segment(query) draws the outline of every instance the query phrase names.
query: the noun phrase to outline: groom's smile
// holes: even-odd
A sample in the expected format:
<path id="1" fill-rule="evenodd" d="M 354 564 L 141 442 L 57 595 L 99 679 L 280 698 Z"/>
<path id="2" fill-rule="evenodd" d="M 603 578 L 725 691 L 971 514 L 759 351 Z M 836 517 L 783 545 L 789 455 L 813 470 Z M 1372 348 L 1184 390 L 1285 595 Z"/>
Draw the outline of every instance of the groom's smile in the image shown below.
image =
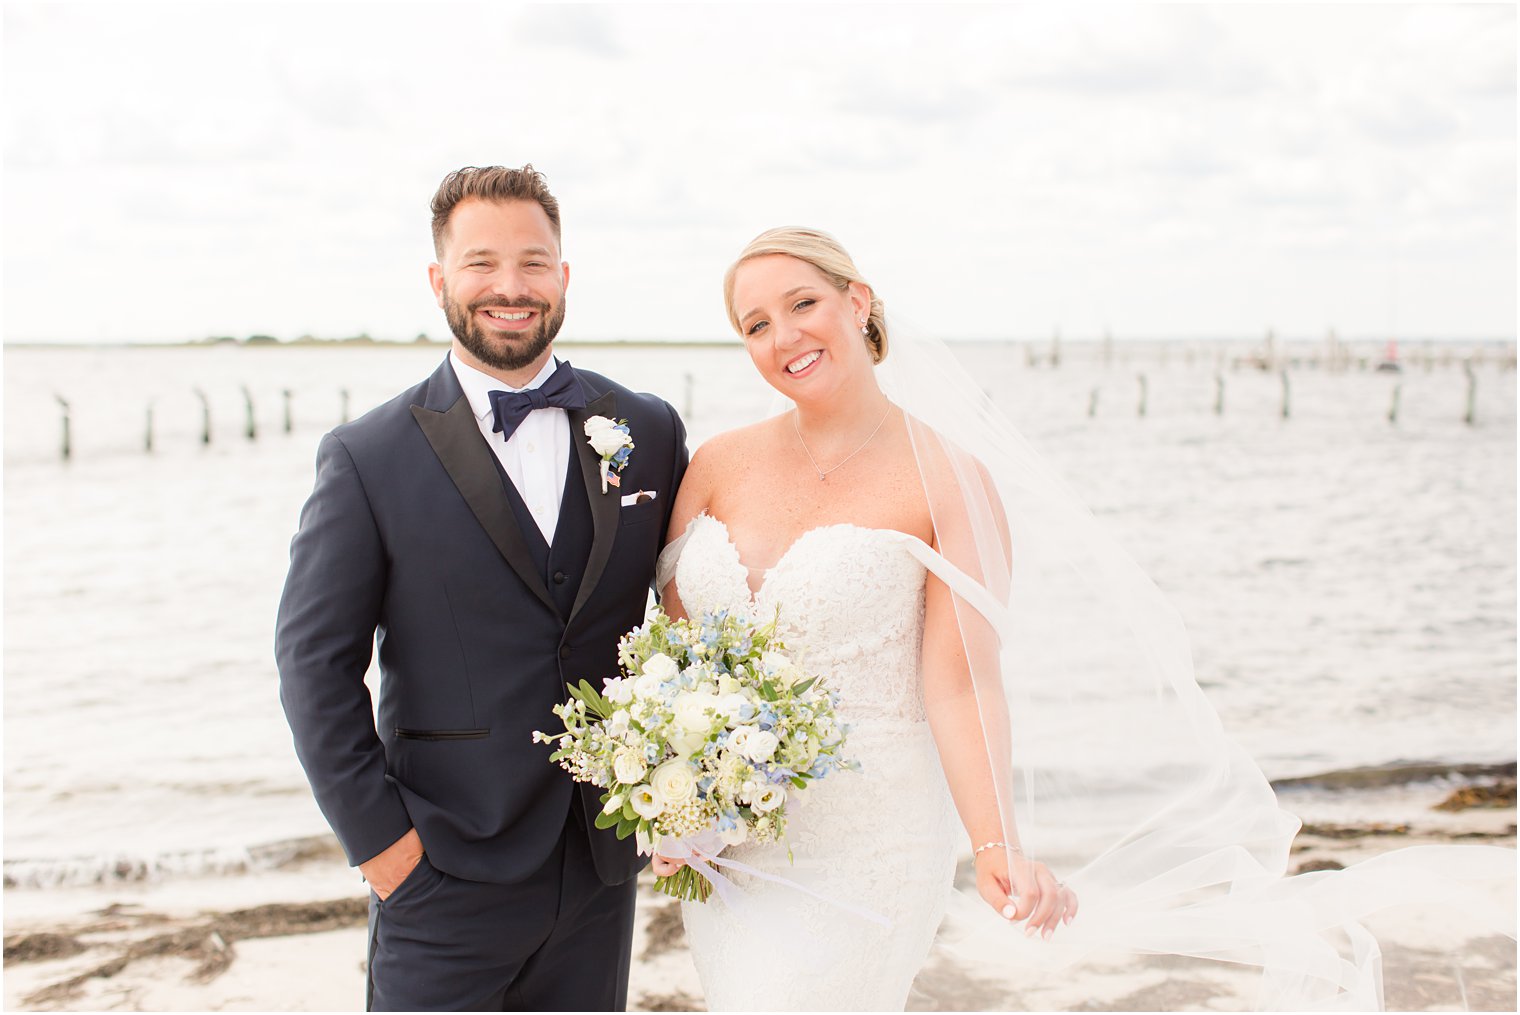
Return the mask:
<path id="1" fill-rule="evenodd" d="M 499 326 L 508 329 L 516 330 L 530 326 L 527 322 L 535 315 L 532 311 L 525 310 L 521 311 L 509 311 L 490 309 L 482 311 L 490 320 L 505 322 Z"/>
<path id="2" fill-rule="evenodd" d="M 471 316 L 478 327 L 509 333 L 523 333 L 533 331 L 553 310 L 546 302 L 521 300 L 509 303 L 492 299 L 487 301 L 479 301 L 471 306 Z"/>

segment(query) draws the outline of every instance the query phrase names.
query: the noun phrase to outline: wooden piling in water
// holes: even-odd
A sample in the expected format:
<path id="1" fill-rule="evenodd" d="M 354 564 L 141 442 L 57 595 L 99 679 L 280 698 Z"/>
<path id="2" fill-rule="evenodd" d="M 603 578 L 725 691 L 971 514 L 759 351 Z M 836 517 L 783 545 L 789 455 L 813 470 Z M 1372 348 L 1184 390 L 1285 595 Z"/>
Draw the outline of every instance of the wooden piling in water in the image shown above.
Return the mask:
<path id="1" fill-rule="evenodd" d="M 348 422 L 350 415 L 350 393 L 348 388 L 340 388 L 340 424 Z"/>
<path id="2" fill-rule="evenodd" d="M 1290 385 L 1288 373 L 1286 369 L 1279 370 L 1282 388 L 1281 411 L 1281 419 L 1288 419 L 1290 416 Z"/>
<path id="3" fill-rule="evenodd" d="M 1216 393 L 1214 408 L 1214 414 L 1217 416 L 1222 416 L 1224 409 L 1224 399 L 1225 381 L 1222 373 L 1216 371 L 1215 375 Z"/>
<path id="4" fill-rule="evenodd" d="M 1387 417 L 1390 424 L 1396 424 L 1399 412 L 1402 382 L 1395 384 L 1392 391 L 1391 402 Z"/>
<path id="5" fill-rule="evenodd" d="M 72 454 L 71 423 L 71 410 L 70 403 L 60 395 L 55 392 L 54 397 L 62 409 L 61 428 L 61 460 L 70 461 Z"/>
<path id="6" fill-rule="evenodd" d="M 257 440 L 257 431 L 254 401 L 250 389 L 245 385 L 240 385 L 245 404 L 245 435 L 248 440 Z"/>
<path id="7" fill-rule="evenodd" d="M 292 399 L 293 395 L 292 390 L 288 389 L 282 389 L 283 409 L 283 431 L 288 434 L 293 431 Z"/>
<path id="8" fill-rule="evenodd" d="M 1147 413 L 1148 389 L 1148 384 L 1146 375 L 1142 373 L 1137 376 L 1139 388 L 1139 399 L 1137 415 L 1141 418 L 1145 417 Z"/>
<path id="9" fill-rule="evenodd" d="M 1466 411 L 1464 417 L 1464 422 L 1470 426 L 1475 424 L 1476 414 L 1476 400 L 1477 378 L 1470 359 L 1464 359 L 1462 365 L 1467 381 Z"/>
<path id="10" fill-rule="evenodd" d="M 1095 417 L 1098 405 L 1100 388 L 1095 387 L 1091 389 L 1087 416 L 1090 418 Z"/>
<path id="11" fill-rule="evenodd" d="M 206 394 L 201 388 L 196 387 L 192 390 L 202 405 L 202 428 L 201 441 L 203 445 L 209 445 L 211 441 L 211 417 L 209 400 Z"/>
<path id="12" fill-rule="evenodd" d="M 151 454 L 154 449 L 154 407 L 152 399 L 147 402 L 145 414 L 144 447 L 145 452 Z"/>

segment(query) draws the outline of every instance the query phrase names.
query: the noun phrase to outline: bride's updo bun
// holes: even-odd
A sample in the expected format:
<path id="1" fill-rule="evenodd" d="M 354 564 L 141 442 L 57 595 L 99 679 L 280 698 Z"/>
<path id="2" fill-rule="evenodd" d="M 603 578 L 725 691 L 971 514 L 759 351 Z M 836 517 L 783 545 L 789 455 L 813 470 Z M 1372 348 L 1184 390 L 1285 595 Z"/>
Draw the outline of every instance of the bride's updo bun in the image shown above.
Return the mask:
<path id="1" fill-rule="evenodd" d="M 778 254 L 789 256 L 805 262 L 819 270 L 836 290 L 845 291 L 852 282 L 862 284 L 872 294 L 864 339 L 873 363 L 881 363 L 887 355 L 887 333 L 882 302 L 862 276 L 850 256 L 836 239 L 823 231 L 801 227 L 778 227 L 764 232 L 751 241 L 728 269 L 724 278 L 724 299 L 731 325 L 738 331 L 739 323 L 733 300 L 734 281 L 737 269 L 745 262 L 756 257 Z"/>

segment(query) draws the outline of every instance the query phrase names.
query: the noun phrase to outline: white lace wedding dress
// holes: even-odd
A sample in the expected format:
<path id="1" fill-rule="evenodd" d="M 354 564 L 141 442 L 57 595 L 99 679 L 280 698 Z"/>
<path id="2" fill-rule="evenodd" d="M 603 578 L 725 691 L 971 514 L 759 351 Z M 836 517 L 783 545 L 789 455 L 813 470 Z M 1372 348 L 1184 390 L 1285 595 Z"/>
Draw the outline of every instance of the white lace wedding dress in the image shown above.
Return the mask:
<path id="1" fill-rule="evenodd" d="M 901 1010 L 947 906 L 961 835 L 924 710 L 920 664 L 924 611 L 925 562 L 934 551 L 907 533 L 842 524 L 812 529 L 795 540 L 752 596 L 744 566 L 723 522 L 703 513 L 690 524 L 674 570 L 677 592 L 689 616 L 727 608 L 768 620 L 779 610 L 780 629 L 789 648 L 839 693 L 839 715 L 850 725 L 846 754 L 862 763 L 861 772 L 835 772 L 789 804 L 786 843 L 730 847 L 721 854 L 841 901 L 866 908 L 890 920 L 889 928 L 793 889 L 739 873 L 728 874 L 743 895 L 737 912 L 714 896 L 707 904 L 683 903 L 683 916 L 692 954 L 711 1010 Z M 778 947 L 777 940 L 798 942 L 795 948 Z"/>

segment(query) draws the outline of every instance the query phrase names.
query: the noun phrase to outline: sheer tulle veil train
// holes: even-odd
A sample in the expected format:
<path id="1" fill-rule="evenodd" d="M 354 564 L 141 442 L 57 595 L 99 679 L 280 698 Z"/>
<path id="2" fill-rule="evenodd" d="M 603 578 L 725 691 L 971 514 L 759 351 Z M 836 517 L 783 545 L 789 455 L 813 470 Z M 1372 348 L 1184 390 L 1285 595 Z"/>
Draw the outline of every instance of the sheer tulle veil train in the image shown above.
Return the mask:
<path id="1" fill-rule="evenodd" d="M 1137 953 L 1178 954 L 1261 968 L 1258 1008 L 1376 1010 L 1382 1003 L 1380 948 L 1363 921 L 1386 906 L 1417 904 L 1450 907 L 1472 931 L 1514 935 L 1515 850 L 1481 846 L 1433 846 L 1397 850 L 1341 871 L 1285 876 L 1298 820 L 1281 809 L 1262 771 L 1230 737 L 1195 680 L 1187 637 L 1179 616 L 1156 587 L 996 407 L 944 343 L 892 317 L 889 356 L 875 369 L 883 391 L 907 413 L 919 472 L 933 518 L 939 556 L 930 567 L 952 590 L 1007 838 L 1056 871 L 1082 900 L 1079 916 L 1048 942 L 1027 938 L 972 897 L 957 899 L 943 936 L 968 957 L 1028 976 L 1068 968 L 1078 960 Z"/>

